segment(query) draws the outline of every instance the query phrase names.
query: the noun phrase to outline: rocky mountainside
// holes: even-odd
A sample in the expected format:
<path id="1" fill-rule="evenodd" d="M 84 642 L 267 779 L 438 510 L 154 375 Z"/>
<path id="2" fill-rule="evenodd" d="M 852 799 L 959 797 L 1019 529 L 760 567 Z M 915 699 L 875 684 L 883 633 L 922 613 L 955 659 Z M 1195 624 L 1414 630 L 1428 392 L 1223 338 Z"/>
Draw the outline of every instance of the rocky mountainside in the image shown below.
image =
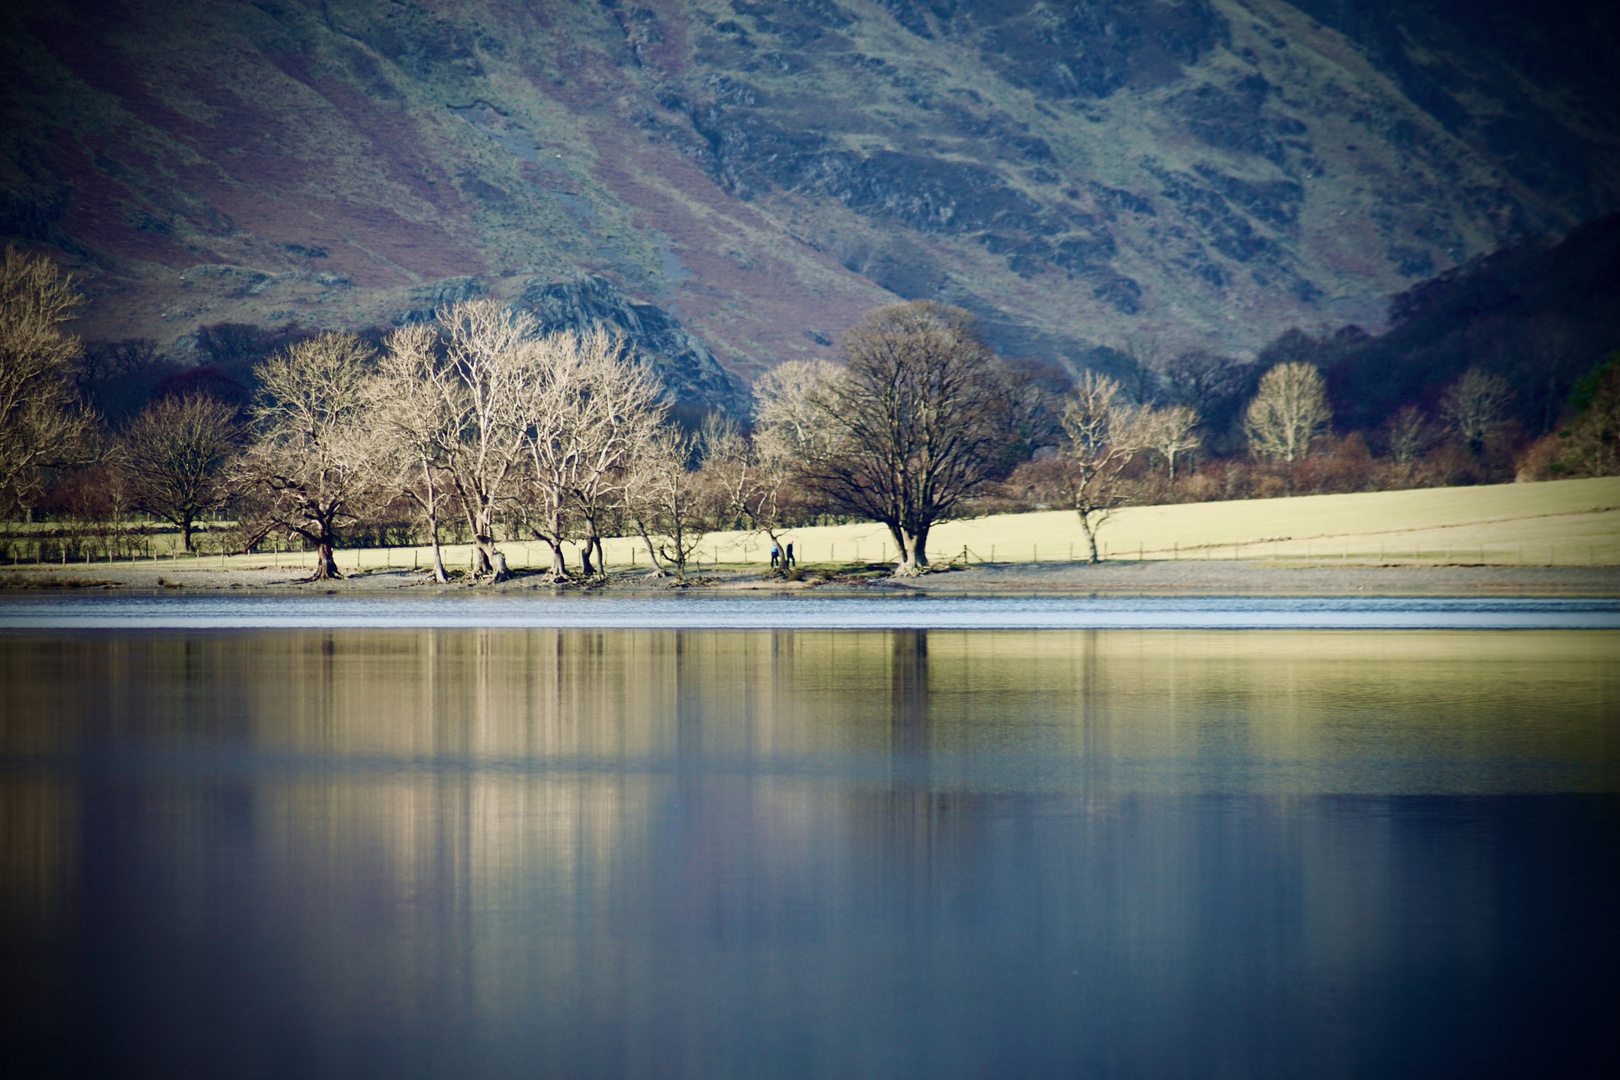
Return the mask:
<path id="1" fill-rule="evenodd" d="M 100 339 L 145 338 L 182 357 L 208 325 L 379 327 L 422 318 L 457 297 L 491 296 L 530 306 L 553 326 L 607 319 L 627 332 L 682 397 L 740 408 L 742 382 L 781 360 L 830 354 L 838 333 L 868 308 L 899 298 L 935 297 L 976 311 L 1001 351 L 1070 366 L 1118 360 L 1099 346 L 1150 339 L 1157 346 L 1253 350 L 1290 326 L 1383 325 L 1386 297 L 1525 235 L 1554 234 L 1620 207 L 1620 119 L 1612 89 L 1617 23 L 1610 5 L 1580 1 L 1532 11 L 1497 0 L 575 0 L 219 0 L 14 0 L 0 16 L 4 138 L 0 145 L 0 233 L 53 253 L 92 297 L 80 331 Z"/>

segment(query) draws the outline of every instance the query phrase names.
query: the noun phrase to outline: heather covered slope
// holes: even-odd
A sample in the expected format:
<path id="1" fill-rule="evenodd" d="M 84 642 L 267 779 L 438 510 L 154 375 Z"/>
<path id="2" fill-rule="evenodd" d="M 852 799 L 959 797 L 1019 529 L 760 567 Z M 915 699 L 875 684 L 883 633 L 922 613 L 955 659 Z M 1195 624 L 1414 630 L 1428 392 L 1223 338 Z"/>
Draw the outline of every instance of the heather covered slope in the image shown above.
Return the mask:
<path id="1" fill-rule="evenodd" d="M 1168 344 L 1253 349 L 1291 325 L 1380 324 L 1383 297 L 1527 232 L 1558 232 L 1617 205 L 1616 125 L 1602 60 L 1613 55 L 1614 28 L 1597 5 L 1523 17 L 1507 5 L 1381 4 L 1221 0 L 913 4 L 910 0 L 410 1 L 84 2 L 8 4 L 0 34 L 5 79 L 0 231 L 49 250 L 74 270 L 93 299 L 80 330 L 93 338 L 149 337 L 183 357 L 198 327 L 219 323 L 367 327 L 421 319 L 449 300 L 487 294 L 530 305 L 556 326 L 607 318 L 633 334 L 685 397 L 736 404 L 737 382 L 781 360 L 821 355 L 860 312 L 896 297 L 936 297 L 976 310 L 1001 351 L 1075 364 L 1093 347 L 1148 334 Z"/>

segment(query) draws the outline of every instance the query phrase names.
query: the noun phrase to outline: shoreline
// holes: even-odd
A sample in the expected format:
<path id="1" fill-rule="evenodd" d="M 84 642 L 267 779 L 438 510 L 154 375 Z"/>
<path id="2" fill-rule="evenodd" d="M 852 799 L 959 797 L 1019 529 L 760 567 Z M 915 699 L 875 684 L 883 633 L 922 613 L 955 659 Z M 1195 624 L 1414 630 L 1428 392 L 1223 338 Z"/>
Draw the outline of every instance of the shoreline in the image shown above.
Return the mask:
<path id="1" fill-rule="evenodd" d="M 1157 561 L 1116 560 L 1099 563 L 1001 563 L 942 569 L 910 580 L 888 577 L 881 566 L 847 567 L 824 581 L 819 570 L 806 571 L 802 581 L 784 581 L 758 569 L 724 568 L 695 572 L 686 584 L 629 569 L 613 571 L 605 581 L 554 583 L 540 571 L 518 571 L 510 580 L 494 585 L 461 580 L 439 586 L 426 571 L 383 569 L 356 572 L 341 581 L 309 582 L 287 567 L 184 568 L 121 564 L 75 568 L 20 568 L 0 573 L 0 592 L 38 594 L 110 590 L 219 596 L 269 592 L 290 595 L 506 594 L 536 592 L 559 595 L 644 596 L 682 593 L 862 595 L 1123 595 L 1146 596 L 1205 595 L 1252 596 L 1363 595 L 1620 598 L 1620 566 L 1386 565 L 1281 565 L 1257 562 L 1209 560 Z"/>

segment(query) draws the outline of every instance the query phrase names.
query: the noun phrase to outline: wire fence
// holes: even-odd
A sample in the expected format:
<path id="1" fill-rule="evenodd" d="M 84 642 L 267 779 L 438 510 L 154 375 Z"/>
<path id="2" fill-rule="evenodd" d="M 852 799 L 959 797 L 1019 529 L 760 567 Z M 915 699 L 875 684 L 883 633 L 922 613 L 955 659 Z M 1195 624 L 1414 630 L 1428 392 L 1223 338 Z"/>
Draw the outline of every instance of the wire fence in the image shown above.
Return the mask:
<path id="1" fill-rule="evenodd" d="M 1606 565 L 1620 561 L 1620 546 L 1584 540 L 1465 544 L 1427 537 L 1404 541 L 1388 538 L 1283 538 L 1156 547 L 1098 542 L 1102 561 L 1247 561 L 1279 564 L 1360 565 Z M 233 554 L 202 533 L 198 549 L 183 551 L 177 536 L 130 531 L 125 534 L 10 536 L 0 540 L 0 565 L 43 568 L 148 563 L 159 565 L 314 569 L 318 555 L 311 547 L 276 543 Z M 1084 562 L 1089 560 L 1089 546 L 1083 541 L 1015 546 L 1000 542 L 977 548 L 967 545 L 935 556 L 935 561 L 959 565 Z M 809 544 L 797 540 L 793 561 L 798 565 L 831 566 L 890 564 L 898 559 L 899 547 L 884 538 L 867 538 Z M 336 549 L 333 556 L 342 570 L 427 570 L 433 565 L 430 544 Z M 770 543 L 732 540 L 696 552 L 693 567 L 768 565 Z M 543 569 L 553 565 L 548 544 L 507 539 L 498 544 L 513 569 Z M 626 538 L 609 538 L 616 568 L 652 567 L 646 551 Z M 472 566 L 476 546 L 468 543 L 441 544 L 441 556 L 447 567 Z M 565 563 L 579 564 L 579 550 L 565 551 Z"/>

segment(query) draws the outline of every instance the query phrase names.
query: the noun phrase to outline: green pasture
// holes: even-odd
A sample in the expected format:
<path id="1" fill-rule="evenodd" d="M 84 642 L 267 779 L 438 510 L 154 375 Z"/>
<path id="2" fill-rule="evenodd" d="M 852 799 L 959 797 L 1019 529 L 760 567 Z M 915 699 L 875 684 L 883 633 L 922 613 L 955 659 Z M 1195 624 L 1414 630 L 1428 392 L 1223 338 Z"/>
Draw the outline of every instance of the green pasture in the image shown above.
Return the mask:
<path id="1" fill-rule="evenodd" d="M 1109 559 L 1238 559 L 1289 565 L 1375 564 L 1620 565 L 1620 476 L 1551 482 L 1139 507 L 1120 510 L 1100 529 L 1099 542 Z M 936 563 L 966 559 L 971 563 L 1061 562 L 1085 558 L 1085 542 L 1072 511 L 1048 511 L 990 516 L 941 524 L 929 536 L 928 555 Z M 870 523 L 794 529 L 780 535 L 794 543 L 797 560 L 804 567 L 886 562 L 895 558 L 895 547 L 884 527 Z M 313 553 L 295 552 L 192 556 L 174 552 L 159 535 L 154 552 L 138 561 L 207 568 L 313 567 Z M 697 568 L 767 566 L 769 538 L 752 532 L 712 533 L 702 545 Z M 431 563 L 428 547 L 339 549 L 336 560 L 343 571 L 426 568 Z M 500 546 L 515 569 L 549 567 L 549 550 L 539 541 L 505 540 Z M 650 567 L 640 539 L 614 538 L 603 541 L 610 568 Z M 453 570 L 470 565 L 470 545 L 444 545 L 445 564 Z M 566 547 L 570 567 L 578 568 L 577 548 Z"/>

